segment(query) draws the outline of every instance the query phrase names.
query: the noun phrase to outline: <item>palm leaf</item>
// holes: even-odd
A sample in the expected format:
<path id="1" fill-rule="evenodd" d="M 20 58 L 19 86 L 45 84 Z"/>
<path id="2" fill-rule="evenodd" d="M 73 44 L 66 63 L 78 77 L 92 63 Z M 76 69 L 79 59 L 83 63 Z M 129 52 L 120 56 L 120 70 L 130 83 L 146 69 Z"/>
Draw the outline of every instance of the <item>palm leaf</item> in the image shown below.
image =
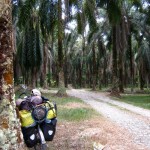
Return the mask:
<path id="1" fill-rule="evenodd" d="M 106 8 L 110 23 L 113 24 L 119 23 L 119 22 L 121 18 L 121 12 L 122 0 L 98 0 L 96 1 L 97 7 L 102 7 Z"/>
<path id="2" fill-rule="evenodd" d="M 19 20 L 18 21 L 18 25 L 21 29 L 22 28 L 26 25 L 27 21 L 28 20 L 29 20 L 32 13 L 33 7 L 35 7 L 37 1 L 35 0 L 26 0 L 26 1 L 22 3 L 20 1 L 19 6 L 20 4 L 18 16 Z"/>
<path id="3" fill-rule="evenodd" d="M 86 0 L 84 4 L 84 11 L 89 23 L 89 25 L 91 30 L 95 30 L 96 27 L 97 29 L 97 25 L 95 13 L 96 5 L 94 0 L 89 1 L 87 0 Z"/>
<path id="4" fill-rule="evenodd" d="M 47 34 L 53 33 L 52 32 L 57 19 L 57 3 L 53 0 L 44 0 L 46 1 L 42 1 L 39 9 L 40 20 L 41 24 L 41 28 L 43 36 L 45 36 Z"/>

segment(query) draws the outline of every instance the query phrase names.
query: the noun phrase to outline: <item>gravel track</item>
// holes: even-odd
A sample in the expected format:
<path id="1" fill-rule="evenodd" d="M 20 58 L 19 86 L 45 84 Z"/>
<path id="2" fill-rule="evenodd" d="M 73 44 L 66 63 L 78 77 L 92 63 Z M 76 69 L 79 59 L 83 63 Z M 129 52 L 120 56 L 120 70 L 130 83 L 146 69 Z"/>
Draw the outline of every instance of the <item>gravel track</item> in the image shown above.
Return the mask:
<path id="1" fill-rule="evenodd" d="M 84 90 L 77 90 L 73 89 L 67 91 L 68 95 L 80 98 L 81 99 L 85 102 L 89 104 L 97 111 L 105 117 L 116 123 L 128 131 L 133 135 L 134 139 L 134 141 L 132 141 L 138 145 L 142 145 L 146 147 L 147 147 L 148 150 L 150 150 L 150 111 L 121 102 L 115 101 L 106 96 L 106 94 L 102 93 L 91 92 Z"/>

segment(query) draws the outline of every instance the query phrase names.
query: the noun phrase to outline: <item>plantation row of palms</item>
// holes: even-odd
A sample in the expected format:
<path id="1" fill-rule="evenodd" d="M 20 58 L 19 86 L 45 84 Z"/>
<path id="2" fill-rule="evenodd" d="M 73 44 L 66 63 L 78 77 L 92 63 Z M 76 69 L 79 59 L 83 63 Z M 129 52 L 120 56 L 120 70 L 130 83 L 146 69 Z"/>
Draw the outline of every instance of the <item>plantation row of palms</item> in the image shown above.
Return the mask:
<path id="1" fill-rule="evenodd" d="M 142 91 L 144 87 L 148 87 L 150 83 L 150 4 L 149 0 L 69 0 L 13 0 L 13 12 L 14 38 L 14 43 L 16 51 L 14 62 L 15 82 L 17 83 L 21 81 L 26 84 L 34 87 L 39 85 L 43 87 L 59 86 L 59 94 L 65 94 L 65 89 L 70 83 L 74 87 L 78 88 L 83 87 L 89 87 L 93 89 L 112 86 L 112 92 L 124 92 L 124 88 L 131 87 L 131 91 L 135 87 L 139 86 Z"/>
<path id="2" fill-rule="evenodd" d="M 149 42 L 150 22 L 150 4 L 149 0 L 93 0 L 0 0 L 0 113 L 1 122 L 0 127 L 0 149 L 6 149 L 10 150 L 15 149 L 27 149 L 22 138 L 19 119 L 17 118 L 15 102 L 14 100 L 13 77 L 15 77 L 15 84 L 24 83 L 33 87 L 38 86 L 46 87 L 59 86 L 58 94 L 62 95 L 65 94 L 65 87 L 69 84 L 76 88 L 85 87 L 89 87 L 93 89 L 105 87 L 111 87 L 113 93 L 123 92 L 125 87 L 131 87 L 132 90 L 139 85 L 141 89 L 149 86 L 150 80 L 150 46 Z M 13 21 L 13 30 L 12 27 L 12 19 Z"/>

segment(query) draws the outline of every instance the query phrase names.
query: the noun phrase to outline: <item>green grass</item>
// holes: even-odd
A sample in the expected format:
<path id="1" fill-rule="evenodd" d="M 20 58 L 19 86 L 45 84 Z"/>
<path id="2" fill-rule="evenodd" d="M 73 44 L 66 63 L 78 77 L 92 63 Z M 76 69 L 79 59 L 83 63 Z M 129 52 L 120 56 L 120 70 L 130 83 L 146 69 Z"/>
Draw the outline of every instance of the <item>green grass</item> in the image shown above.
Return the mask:
<path id="1" fill-rule="evenodd" d="M 148 95 L 124 95 L 120 98 L 122 99 L 119 99 L 119 100 L 133 105 L 147 109 L 150 109 L 150 96 Z"/>
<path id="2" fill-rule="evenodd" d="M 85 108 L 76 108 L 72 109 L 59 109 L 58 113 L 58 117 L 62 120 L 71 121 L 80 121 L 88 119 L 89 119 L 91 116 L 92 118 L 95 113 L 93 109 Z"/>
<path id="3" fill-rule="evenodd" d="M 45 93 L 47 94 L 43 94 L 47 99 L 48 97 L 50 101 L 54 101 L 59 105 L 64 105 L 68 103 L 73 102 L 82 103 L 83 105 L 84 102 L 77 98 L 71 97 L 58 97 L 54 95 L 56 94 L 49 94 Z"/>
<path id="4" fill-rule="evenodd" d="M 93 117 L 98 115 L 98 113 L 94 110 L 91 108 L 86 107 L 86 108 L 81 105 L 80 109 L 79 107 L 72 108 L 64 107 L 68 104 L 66 103 L 76 103 L 88 105 L 86 104 L 81 100 L 73 97 L 62 97 L 62 98 L 50 95 L 51 94 L 44 94 L 44 96 L 49 98 L 51 102 L 52 101 L 56 102 L 58 110 L 58 115 L 57 113 L 59 121 L 80 121 L 88 119 L 90 119 L 90 117 Z"/>

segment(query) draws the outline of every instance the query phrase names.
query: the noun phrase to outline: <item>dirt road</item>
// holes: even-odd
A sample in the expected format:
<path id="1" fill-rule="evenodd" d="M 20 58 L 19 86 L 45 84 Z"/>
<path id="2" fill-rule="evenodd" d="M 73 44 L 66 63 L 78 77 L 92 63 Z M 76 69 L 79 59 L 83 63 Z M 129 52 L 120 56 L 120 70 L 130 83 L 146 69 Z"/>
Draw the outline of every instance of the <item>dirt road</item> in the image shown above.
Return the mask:
<path id="1" fill-rule="evenodd" d="M 85 102 L 92 106 L 95 110 L 101 114 L 106 118 L 112 122 L 115 123 L 120 126 L 125 130 L 130 133 L 133 137 L 133 141 L 131 141 L 140 147 L 142 148 L 140 149 L 146 150 L 150 150 L 150 111 L 133 106 L 130 105 L 122 102 L 118 102 L 111 99 L 105 94 L 103 93 L 90 92 L 85 90 L 77 90 L 73 89 L 67 91 L 68 95 L 80 98 L 81 99 Z M 122 137 L 124 136 L 123 134 Z"/>

